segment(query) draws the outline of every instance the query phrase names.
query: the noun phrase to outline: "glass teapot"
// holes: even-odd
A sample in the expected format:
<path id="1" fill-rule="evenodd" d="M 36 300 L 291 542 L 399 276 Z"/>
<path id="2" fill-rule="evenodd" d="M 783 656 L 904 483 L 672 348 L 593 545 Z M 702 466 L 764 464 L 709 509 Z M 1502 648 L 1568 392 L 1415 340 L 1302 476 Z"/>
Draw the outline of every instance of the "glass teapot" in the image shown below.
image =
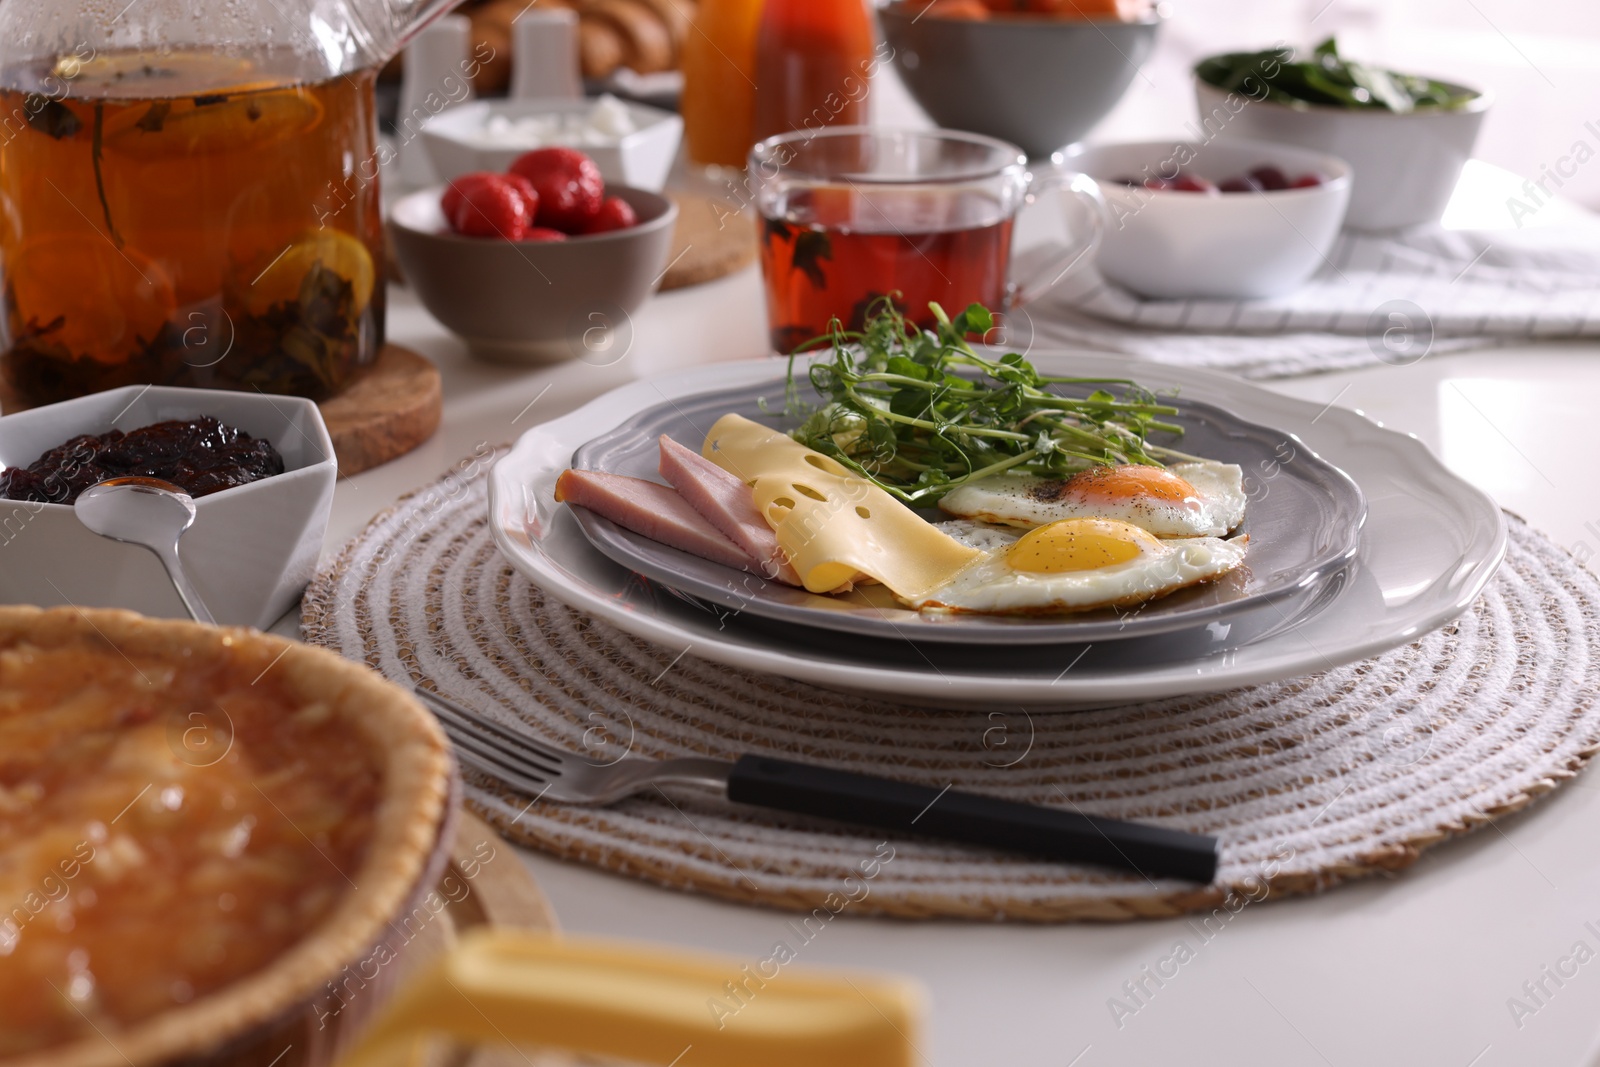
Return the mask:
<path id="1" fill-rule="evenodd" d="M 377 356 L 384 330 L 384 239 L 377 180 L 387 152 L 377 142 L 374 91 L 377 70 L 412 35 L 459 0 L 0 0 L 0 376 L 11 393 L 6 408 L 51 402 L 122 385 L 162 383 L 326 397 Z"/>

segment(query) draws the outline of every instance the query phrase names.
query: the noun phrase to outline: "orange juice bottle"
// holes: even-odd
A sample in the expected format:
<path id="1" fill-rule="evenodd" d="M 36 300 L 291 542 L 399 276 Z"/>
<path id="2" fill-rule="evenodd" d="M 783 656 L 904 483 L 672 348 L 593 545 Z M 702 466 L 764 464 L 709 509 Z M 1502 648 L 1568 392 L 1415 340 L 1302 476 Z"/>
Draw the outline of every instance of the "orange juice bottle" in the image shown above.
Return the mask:
<path id="1" fill-rule="evenodd" d="M 757 92 L 755 106 L 755 137 L 758 141 L 779 133 L 835 125 L 862 125 L 868 123 L 867 95 L 869 77 L 875 66 L 874 32 L 864 0 L 766 0 L 756 46 Z"/>
<path id="2" fill-rule="evenodd" d="M 753 122 L 756 88 L 756 41 L 763 0 L 701 0 L 693 27 L 684 43 L 681 63 L 684 81 L 680 105 L 690 161 L 697 163 L 742 168 L 754 139 Z"/>

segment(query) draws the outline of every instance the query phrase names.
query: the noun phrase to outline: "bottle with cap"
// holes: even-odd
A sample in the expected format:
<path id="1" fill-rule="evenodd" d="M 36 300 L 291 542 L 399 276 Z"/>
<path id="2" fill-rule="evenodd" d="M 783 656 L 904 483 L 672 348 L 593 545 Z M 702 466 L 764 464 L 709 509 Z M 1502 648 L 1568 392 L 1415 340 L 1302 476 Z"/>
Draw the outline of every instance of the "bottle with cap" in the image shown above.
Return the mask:
<path id="1" fill-rule="evenodd" d="M 874 33 L 864 0 L 765 0 L 756 45 L 755 141 L 793 130 L 867 123 L 867 96 L 869 78 L 875 66 Z"/>

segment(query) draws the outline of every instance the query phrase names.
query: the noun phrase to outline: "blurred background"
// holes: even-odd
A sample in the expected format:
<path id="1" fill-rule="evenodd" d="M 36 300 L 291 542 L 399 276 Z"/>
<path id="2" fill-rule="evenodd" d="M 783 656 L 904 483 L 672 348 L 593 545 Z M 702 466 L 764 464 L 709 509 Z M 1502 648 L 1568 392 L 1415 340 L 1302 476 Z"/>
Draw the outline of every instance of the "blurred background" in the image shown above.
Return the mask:
<path id="1" fill-rule="evenodd" d="M 1222 51 L 1258 49 L 1280 41 L 1307 46 L 1336 33 L 1344 54 L 1390 68 L 1450 78 L 1490 87 L 1497 98 L 1478 143 L 1477 157 L 1532 178 L 1583 141 L 1600 154 L 1600 94 L 1595 91 L 1595 71 L 1600 71 L 1600 4 L 1592 0 L 1553 0 L 1538 4 L 1517 0 L 1164 0 L 1169 17 L 1154 54 L 1121 102 L 1090 137 L 1123 140 L 1180 133 L 1196 113 L 1189 72 L 1199 58 Z M 648 73 L 677 65 L 675 55 L 665 47 L 668 31 L 684 32 L 697 0 L 471 0 L 461 10 L 473 18 L 475 31 L 488 33 L 505 45 L 499 55 L 509 58 L 510 23 L 529 8 L 573 7 L 580 13 L 580 51 L 586 80 L 631 67 Z M 1600 167 L 1584 167 L 1559 192 L 1586 206 L 1600 208 Z M 891 99 L 898 115 L 912 105 L 888 67 L 874 92 Z M 487 73 L 491 80 L 510 78 L 498 63 Z"/>

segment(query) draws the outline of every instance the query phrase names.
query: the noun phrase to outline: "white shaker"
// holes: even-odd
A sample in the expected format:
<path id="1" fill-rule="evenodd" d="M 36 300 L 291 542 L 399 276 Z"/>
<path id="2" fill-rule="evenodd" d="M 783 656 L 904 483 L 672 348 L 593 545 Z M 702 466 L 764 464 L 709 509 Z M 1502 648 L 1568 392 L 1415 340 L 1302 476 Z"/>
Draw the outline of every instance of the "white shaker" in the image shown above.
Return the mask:
<path id="1" fill-rule="evenodd" d="M 512 99 L 577 99 L 583 96 L 578 61 L 578 18 L 575 11 L 563 8 L 542 9 L 530 6 L 513 22 L 512 77 L 509 94 Z"/>

